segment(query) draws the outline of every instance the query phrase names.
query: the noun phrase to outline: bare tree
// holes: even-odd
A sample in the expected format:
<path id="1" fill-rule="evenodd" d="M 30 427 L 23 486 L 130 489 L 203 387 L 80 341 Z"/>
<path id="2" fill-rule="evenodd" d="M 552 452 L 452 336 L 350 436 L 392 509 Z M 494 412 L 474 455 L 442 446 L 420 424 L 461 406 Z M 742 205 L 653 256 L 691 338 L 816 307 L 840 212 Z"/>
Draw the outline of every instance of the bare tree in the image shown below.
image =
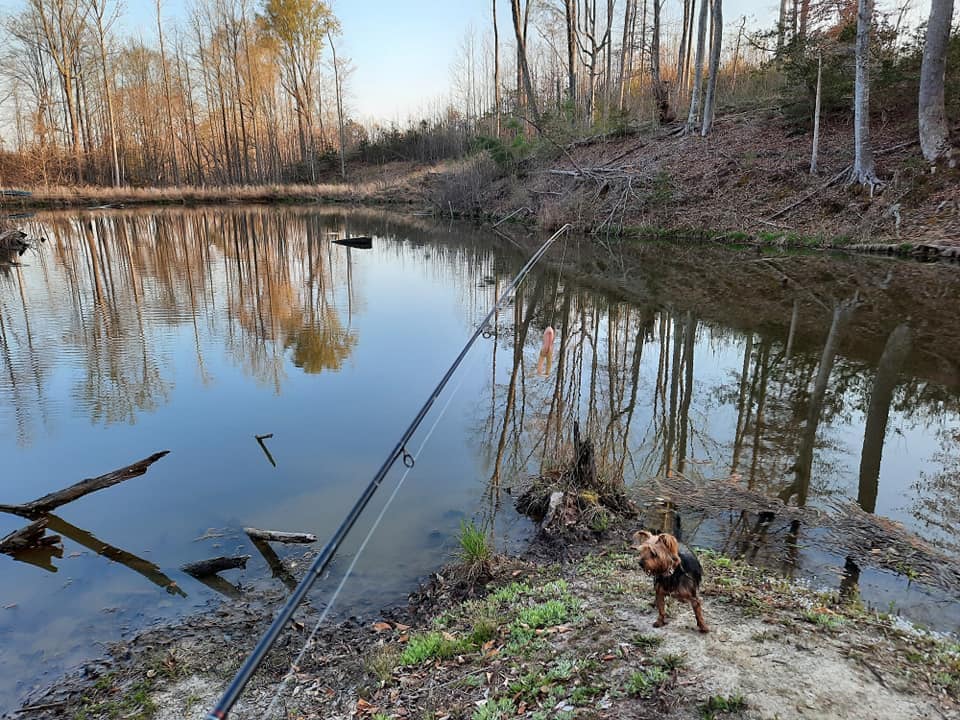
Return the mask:
<path id="1" fill-rule="evenodd" d="M 83 182 L 83 163 L 80 125 L 81 121 L 77 99 L 77 70 L 81 64 L 81 52 L 89 8 L 83 6 L 76 0 L 29 0 L 28 6 L 37 20 L 41 29 L 46 51 L 53 60 L 61 79 L 64 101 L 67 107 L 72 146 L 78 182 Z"/>
<path id="2" fill-rule="evenodd" d="M 698 27 L 698 35 L 694 74 L 694 80 L 686 128 L 687 132 L 694 132 L 699 114 L 700 99 L 702 90 L 704 59 L 708 18 L 708 0 L 701 0 Z"/>
<path id="3" fill-rule="evenodd" d="M 850 179 L 850 183 L 857 183 L 868 187 L 872 190 L 878 183 L 875 168 L 875 163 L 870 140 L 870 123 L 869 112 L 870 80 L 869 76 L 870 56 L 870 42 L 873 20 L 874 0 L 858 0 L 857 31 L 856 36 L 855 59 L 854 118 L 855 157 Z"/>
<path id="4" fill-rule="evenodd" d="M 566 28 L 568 84 L 568 99 L 575 108 L 577 100 L 577 75 L 576 71 L 577 65 L 578 25 L 578 9 L 577 0 L 564 0 Z"/>
<path id="5" fill-rule="evenodd" d="M 716 92 L 720 67 L 721 48 L 723 31 L 722 18 L 722 0 L 712 0 L 713 36 L 707 88 L 704 104 L 701 133 L 704 137 L 708 135 L 712 127 L 715 109 Z"/>
<path id="6" fill-rule="evenodd" d="M 522 0 L 511 0 L 512 17 L 517 46 L 517 53 L 520 73 L 524 90 L 526 106 L 534 122 L 538 125 L 540 117 L 528 63 L 526 44 L 526 21 L 529 16 L 530 0 L 527 0 L 526 11 L 521 8 Z"/>
<path id="7" fill-rule="evenodd" d="M 336 50 L 331 30 L 328 26 L 327 31 L 328 41 L 331 49 L 332 57 L 332 64 L 334 73 L 335 93 L 337 112 L 339 143 L 340 168 L 341 178 L 346 179 L 345 164 L 345 142 L 342 82 L 341 70 L 337 57 Z"/>
<path id="8" fill-rule="evenodd" d="M 822 90 L 822 51 L 818 55 L 818 66 L 815 103 L 813 135 L 810 170 L 811 175 L 817 174 L 820 131 L 821 100 Z"/>
<path id="9" fill-rule="evenodd" d="M 90 12 L 93 18 L 97 34 L 98 46 L 109 135 L 113 173 L 113 182 L 115 187 L 119 187 L 121 183 L 120 169 L 117 140 L 117 134 L 112 91 L 112 78 L 107 65 L 107 35 L 111 27 L 118 17 L 119 11 L 119 6 L 115 6 L 108 16 L 107 7 L 107 0 L 89 0 Z"/>
<path id="10" fill-rule="evenodd" d="M 922 61 L 919 95 L 919 131 L 921 148 L 924 158 L 932 164 L 951 153 L 948 124 L 946 119 L 944 86 L 945 80 L 947 48 L 949 42 L 954 0 L 932 0 Z"/>
<path id="11" fill-rule="evenodd" d="M 494 88 L 495 133 L 498 138 L 501 132 L 501 106 L 500 73 L 499 34 L 498 29 L 496 0 L 492 0 L 493 35 L 494 49 L 494 79 L 493 77 Z"/>

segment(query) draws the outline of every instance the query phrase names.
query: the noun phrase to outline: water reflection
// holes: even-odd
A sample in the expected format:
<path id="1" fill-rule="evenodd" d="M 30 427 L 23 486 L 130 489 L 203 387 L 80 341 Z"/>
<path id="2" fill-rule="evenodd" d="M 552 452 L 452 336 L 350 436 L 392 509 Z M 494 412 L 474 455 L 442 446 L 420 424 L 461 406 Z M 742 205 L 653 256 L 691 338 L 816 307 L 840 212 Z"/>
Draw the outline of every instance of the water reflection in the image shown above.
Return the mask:
<path id="1" fill-rule="evenodd" d="M 478 231 L 389 215 L 308 208 L 214 209 L 41 215 L 32 231 L 50 241 L 0 278 L 0 449 L 7 460 L 2 502 L 21 502 L 117 465 L 136 451 L 173 450 L 149 475 L 62 508 L 48 527 L 65 539 L 62 549 L 18 563 L 0 555 L 0 605 L 15 604 L 0 622 L 0 700 L 24 689 L 24 658 L 35 658 L 50 673 L 91 653 L 91 639 L 116 638 L 118 622 L 100 611 L 124 607 L 129 629 L 195 608 L 216 593 L 234 596 L 253 579 L 291 588 L 295 578 L 280 563 L 286 551 L 263 546 L 254 554 L 239 530 L 244 524 L 328 535 L 468 335 L 525 258 Z M 462 517 L 484 511 L 503 542 L 529 532 L 502 492 L 529 474 L 543 472 L 570 453 L 574 420 L 595 443 L 600 468 L 642 488 L 658 477 L 734 483 L 739 489 L 785 500 L 790 511 L 689 513 L 673 507 L 648 509 L 645 522 L 797 574 L 847 565 L 845 587 L 884 602 L 892 596 L 930 623 L 929 595 L 904 597 L 903 579 L 861 573 L 853 558 L 831 553 L 801 510 L 823 507 L 836 498 L 856 499 L 865 511 L 899 520 L 944 551 L 960 546 L 959 375 L 953 358 L 960 330 L 920 322 L 958 287 L 936 269 L 857 260 L 833 275 L 839 260 L 795 258 L 788 269 L 791 284 L 737 253 L 654 246 L 641 251 L 614 293 L 591 289 L 576 278 L 578 268 L 627 265 L 571 239 L 562 265 L 532 275 L 464 368 L 462 389 L 359 570 L 344 611 L 360 613 L 404 597 L 413 583 L 449 558 L 449 539 Z M 234 550 L 254 556 L 245 574 L 210 588 L 179 572 L 180 564 Z M 339 248 L 330 241 L 355 234 L 374 237 L 373 250 Z M 927 289 L 923 295 L 884 289 L 872 278 Z M 940 612 L 932 621 L 960 628 L 960 612 Z M 19 527 L 20 520 L 0 514 L 0 536 Z M 53 617 L 70 626 L 40 634 Z M 557 335 L 544 354 L 547 327 Z M 856 308 L 837 300 L 858 296 Z"/>

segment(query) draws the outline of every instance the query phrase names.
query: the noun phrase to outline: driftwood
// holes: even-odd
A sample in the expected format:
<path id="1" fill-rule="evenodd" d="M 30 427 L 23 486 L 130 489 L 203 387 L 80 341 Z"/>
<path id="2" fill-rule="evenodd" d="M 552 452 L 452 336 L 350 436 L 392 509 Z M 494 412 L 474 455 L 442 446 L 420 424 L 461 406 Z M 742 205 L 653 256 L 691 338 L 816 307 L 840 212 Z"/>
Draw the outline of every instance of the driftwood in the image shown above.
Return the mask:
<path id="1" fill-rule="evenodd" d="M 13 553 L 31 549 L 59 544 L 62 539 L 57 535 L 45 536 L 48 523 L 47 519 L 41 519 L 11 533 L 0 540 L 0 553 Z"/>
<path id="2" fill-rule="evenodd" d="M 317 541 L 317 537 L 313 534 L 265 530 L 250 527 L 244 528 L 244 532 L 252 539 L 274 542 L 301 544 L 309 544 Z"/>
<path id="3" fill-rule="evenodd" d="M 359 237 L 345 238 L 332 241 L 335 244 L 347 247 L 359 249 L 372 249 L 372 238 L 364 236 L 357 236 Z"/>
<path id="4" fill-rule="evenodd" d="M 218 557 L 206 560 L 186 564 L 182 566 L 182 570 L 186 573 L 196 578 L 204 578 L 229 569 L 245 568 L 247 562 L 251 556 L 247 555 L 242 556 L 226 557 Z"/>
<path id="5" fill-rule="evenodd" d="M 0 512 L 5 512 L 30 519 L 35 519 L 79 498 L 96 491 L 110 487 L 124 481 L 143 475 L 152 464 L 169 453 L 169 451 L 162 451 L 140 461 L 98 477 L 83 480 L 65 489 L 46 495 L 31 502 L 19 505 L 6 505 L 0 504 Z"/>

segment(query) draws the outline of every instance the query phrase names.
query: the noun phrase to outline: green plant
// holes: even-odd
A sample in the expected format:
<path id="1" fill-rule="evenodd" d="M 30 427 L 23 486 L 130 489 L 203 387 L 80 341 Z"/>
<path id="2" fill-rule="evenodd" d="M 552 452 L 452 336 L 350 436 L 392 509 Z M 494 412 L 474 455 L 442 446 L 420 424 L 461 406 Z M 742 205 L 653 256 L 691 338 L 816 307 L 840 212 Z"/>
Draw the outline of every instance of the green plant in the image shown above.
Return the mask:
<path id="1" fill-rule="evenodd" d="M 700 707 L 700 713 L 703 720 L 713 720 L 720 714 L 740 713 L 746 709 L 747 703 L 742 695 L 736 694 L 731 696 L 724 696 L 718 695 L 712 696 Z"/>
<path id="2" fill-rule="evenodd" d="M 540 604 L 525 608 L 518 613 L 517 622 L 522 626 L 526 626 L 533 629 L 537 629 L 559 625 L 569 617 L 571 609 L 567 602 L 561 599 L 553 599 Z"/>
<path id="3" fill-rule="evenodd" d="M 830 630 L 835 630 L 842 626 L 844 622 L 843 618 L 836 615 L 820 612 L 813 610 L 806 610 L 804 613 L 804 619 L 808 622 L 812 623 Z"/>
<path id="4" fill-rule="evenodd" d="M 486 533 L 472 521 L 468 522 L 461 521 L 460 530 L 458 536 L 459 549 L 457 553 L 457 557 L 471 579 L 479 578 L 490 573 L 494 553 Z"/>
<path id="5" fill-rule="evenodd" d="M 628 680 L 626 688 L 628 694 L 639 697 L 646 697 L 650 695 L 670 678 L 668 675 L 661 667 L 652 666 L 633 673 Z"/>
<path id="6" fill-rule="evenodd" d="M 429 660 L 441 659 L 448 659 L 471 649 L 469 643 L 454 638 L 448 634 L 440 632 L 430 632 L 425 634 L 415 635 L 410 638 L 404 650 L 399 657 L 399 664 L 406 666 L 417 665 Z"/>
<path id="7" fill-rule="evenodd" d="M 389 645 L 384 645 L 371 652 L 365 662 L 365 668 L 369 674 L 375 676 L 382 686 L 391 680 L 394 668 L 399 664 L 401 655 L 399 651 L 393 646 Z"/>
<path id="8" fill-rule="evenodd" d="M 509 698 L 501 698 L 499 699 L 488 699 L 483 705 L 479 706 L 472 716 L 472 720 L 503 720 L 514 715 L 516 711 L 513 701 Z"/>
<path id="9" fill-rule="evenodd" d="M 663 643 L 663 638 L 660 636 L 643 634 L 642 633 L 635 635 L 632 639 L 632 644 L 639 648 L 646 650 L 653 650 Z"/>
<path id="10" fill-rule="evenodd" d="M 579 707 L 592 705 L 595 698 L 603 693 L 604 689 L 600 687 L 587 685 L 575 688 L 571 696 L 570 701 L 572 704 Z"/>
<path id="11" fill-rule="evenodd" d="M 666 671 L 672 671 L 682 668 L 686 663 L 686 656 L 682 654 L 674 654 L 672 653 L 656 658 L 655 664 Z"/>

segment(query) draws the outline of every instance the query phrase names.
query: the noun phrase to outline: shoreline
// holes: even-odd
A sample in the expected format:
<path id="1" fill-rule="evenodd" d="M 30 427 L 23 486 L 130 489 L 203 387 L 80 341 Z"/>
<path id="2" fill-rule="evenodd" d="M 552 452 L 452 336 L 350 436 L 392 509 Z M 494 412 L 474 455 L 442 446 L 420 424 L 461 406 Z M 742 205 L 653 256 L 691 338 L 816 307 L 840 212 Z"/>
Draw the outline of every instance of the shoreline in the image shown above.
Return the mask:
<path id="1" fill-rule="evenodd" d="M 488 583 L 474 586 L 454 567 L 445 568 L 415 594 L 409 607 L 322 628 L 291 681 L 283 703 L 288 717 L 459 718 L 486 720 L 494 718 L 735 717 L 766 718 L 848 717 L 895 718 L 955 717 L 960 708 L 960 644 L 956 639 L 918 630 L 893 617 L 865 609 L 858 599 L 815 589 L 708 550 L 696 549 L 706 572 L 701 594 L 711 634 L 698 634 L 689 607 L 669 602 L 670 625 L 654 629 L 653 590 L 628 543 L 629 529 L 622 526 L 600 534 L 535 540 L 522 556 L 496 559 Z M 29 702 L 29 718 L 203 718 L 271 614 L 228 603 L 169 627 L 147 630 L 129 642 L 110 647 L 111 660 L 98 671 L 89 667 Z M 236 716 L 263 712 L 312 626 L 313 613 L 303 608 L 243 697 Z"/>
<path id="2" fill-rule="evenodd" d="M 407 195 L 394 197 L 349 186 L 332 185 L 318 186 L 232 186 L 201 188 L 195 187 L 137 189 L 89 188 L 63 188 L 28 198 L 0 202 L 0 211 L 15 219 L 23 213 L 77 211 L 92 212 L 131 209 L 202 208 L 225 204 L 238 207 L 245 205 L 286 206 L 334 205 L 393 210 L 403 207 L 417 208 L 417 214 L 440 220 L 449 219 L 491 225 L 494 230 L 503 223 L 508 226 L 546 232 L 557 228 L 484 211 L 451 211 L 432 205 L 427 198 Z M 612 230 L 575 224 L 574 230 L 585 235 L 634 242 L 671 242 L 692 245 L 716 245 L 738 250 L 753 248 L 759 253 L 776 252 L 840 253 L 889 256 L 926 262 L 939 261 L 960 265 L 960 245 L 944 242 L 932 242 L 917 238 L 901 238 L 894 242 L 857 243 L 844 236 L 829 237 L 783 232 L 760 231 L 752 233 L 736 230 L 688 226 L 667 227 L 647 226 L 627 226 Z"/>

